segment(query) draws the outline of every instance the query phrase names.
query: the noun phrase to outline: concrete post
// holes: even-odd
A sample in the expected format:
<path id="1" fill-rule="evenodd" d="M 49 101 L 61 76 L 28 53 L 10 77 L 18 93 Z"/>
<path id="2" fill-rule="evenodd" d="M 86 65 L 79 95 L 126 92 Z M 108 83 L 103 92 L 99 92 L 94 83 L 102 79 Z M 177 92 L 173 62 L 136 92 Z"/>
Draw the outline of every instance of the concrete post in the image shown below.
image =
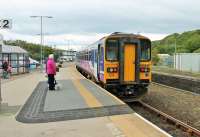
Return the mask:
<path id="1" fill-rule="evenodd" d="M 0 33 L 0 54 L 2 54 L 2 49 L 3 41 L 3 37 Z M 2 102 L 1 89 L 1 75 L 0 77 L 0 107 Z"/>

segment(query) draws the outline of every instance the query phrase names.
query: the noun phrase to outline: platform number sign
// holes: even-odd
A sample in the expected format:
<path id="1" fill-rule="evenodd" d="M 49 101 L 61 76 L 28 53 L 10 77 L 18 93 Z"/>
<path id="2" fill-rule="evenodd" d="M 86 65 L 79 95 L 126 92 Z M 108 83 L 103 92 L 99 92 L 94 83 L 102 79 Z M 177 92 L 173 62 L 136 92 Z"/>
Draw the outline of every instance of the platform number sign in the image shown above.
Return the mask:
<path id="1" fill-rule="evenodd" d="M 0 28 L 3 29 L 11 29 L 12 27 L 12 20 L 10 19 L 1 19 L 0 22 Z"/>

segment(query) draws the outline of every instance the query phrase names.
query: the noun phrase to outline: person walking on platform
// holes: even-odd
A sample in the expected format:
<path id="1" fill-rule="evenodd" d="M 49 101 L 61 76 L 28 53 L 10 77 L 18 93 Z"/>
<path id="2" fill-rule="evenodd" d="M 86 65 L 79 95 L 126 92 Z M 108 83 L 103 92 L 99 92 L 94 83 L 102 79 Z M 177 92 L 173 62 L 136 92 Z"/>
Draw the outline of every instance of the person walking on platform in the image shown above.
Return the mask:
<path id="1" fill-rule="evenodd" d="M 56 64 L 54 60 L 54 55 L 52 54 L 50 54 L 46 64 L 46 72 L 48 76 L 49 91 L 50 90 L 55 90 L 55 77 L 54 77 L 56 74 Z"/>

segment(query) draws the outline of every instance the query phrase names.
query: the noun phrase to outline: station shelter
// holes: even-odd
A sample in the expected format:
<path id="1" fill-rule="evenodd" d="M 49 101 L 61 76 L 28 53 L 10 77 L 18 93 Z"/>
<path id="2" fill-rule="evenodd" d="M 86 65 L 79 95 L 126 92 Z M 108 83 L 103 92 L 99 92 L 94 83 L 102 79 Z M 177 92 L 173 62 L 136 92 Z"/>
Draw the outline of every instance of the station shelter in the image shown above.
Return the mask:
<path id="1" fill-rule="evenodd" d="M 11 74 L 17 74 L 28 73 L 29 71 L 30 62 L 29 60 L 29 56 L 28 52 L 20 47 L 17 46 L 5 45 L 3 43 L 2 48 L 2 52 L 0 54 L 0 72 L 2 75 L 2 65 L 4 61 L 7 61 L 10 65 L 12 67 L 11 72 Z"/>

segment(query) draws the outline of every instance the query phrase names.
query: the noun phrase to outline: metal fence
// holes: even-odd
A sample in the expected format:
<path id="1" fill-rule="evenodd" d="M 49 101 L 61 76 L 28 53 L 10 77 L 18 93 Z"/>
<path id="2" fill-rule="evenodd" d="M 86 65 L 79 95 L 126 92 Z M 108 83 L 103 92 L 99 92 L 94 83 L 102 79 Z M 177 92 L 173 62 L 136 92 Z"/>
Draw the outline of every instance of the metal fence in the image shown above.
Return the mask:
<path id="1" fill-rule="evenodd" d="M 174 68 L 181 71 L 199 72 L 200 72 L 200 53 L 177 53 L 174 57 Z"/>
<path id="2" fill-rule="evenodd" d="M 163 56 L 161 53 L 159 56 L 160 59 L 158 63 L 158 66 L 162 66 L 170 68 L 173 68 L 180 71 L 197 72 L 199 73 L 200 71 L 200 53 L 176 53 L 178 54 L 172 56 L 168 55 L 167 57 L 164 53 Z"/>

